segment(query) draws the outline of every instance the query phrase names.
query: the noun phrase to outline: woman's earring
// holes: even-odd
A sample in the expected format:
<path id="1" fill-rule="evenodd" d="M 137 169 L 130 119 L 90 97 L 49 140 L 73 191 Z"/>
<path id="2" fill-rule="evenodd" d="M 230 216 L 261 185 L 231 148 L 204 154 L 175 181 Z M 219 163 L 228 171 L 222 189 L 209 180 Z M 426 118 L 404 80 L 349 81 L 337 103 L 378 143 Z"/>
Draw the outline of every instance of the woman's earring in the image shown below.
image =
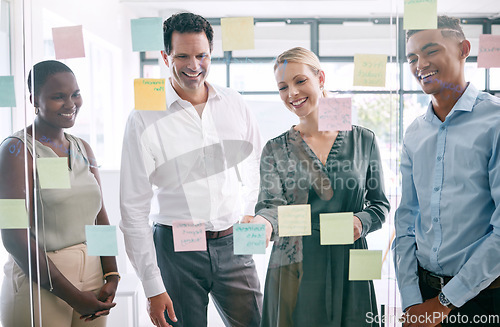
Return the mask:
<path id="1" fill-rule="evenodd" d="M 39 111 L 39 107 L 35 107 L 35 115 L 38 115 Z"/>

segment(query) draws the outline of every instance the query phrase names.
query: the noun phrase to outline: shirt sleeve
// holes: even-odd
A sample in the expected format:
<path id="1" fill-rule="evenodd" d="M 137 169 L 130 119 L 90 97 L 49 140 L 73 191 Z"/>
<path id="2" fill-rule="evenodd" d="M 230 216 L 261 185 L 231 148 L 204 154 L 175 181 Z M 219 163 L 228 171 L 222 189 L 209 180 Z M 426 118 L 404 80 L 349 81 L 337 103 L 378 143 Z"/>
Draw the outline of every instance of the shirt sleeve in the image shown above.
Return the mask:
<path id="1" fill-rule="evenodd" d="M 497 132 L 493 140 L 493 145 L 492 154 L 488 166 L 488 173 L 490 192 L 495 208 L 490 220 L 491 230 L 482 239 L 477 241 L 478 245 L 469 259 L 462 267 L 456 276 L 449 281 L 443 288 L 443 292 L 453 305 L 460 307 L 473 298 L 492 283 L 495 279 L 499 277 L 500 270 L 500 230 L 500 146 L 498 128 Z"/>
<path id="2" fill-rule="evenodd" d="M 152 229 L 149 223 L 149 217 L 151 202 L 153 196 L 152 185 L 149 172 L 153 172 L 154 159 L 147 147 L 143 134 L 145 127 L 140 115 L 134 111 L 129 117 L 125 130 L 122 154 L 120 180 L 120 200 L 121 216 L 120 227 L 124 235 L 126 251 L 133 267 L 142 282 L 146 297 L 151 297 L 163 293 L 165 289 L 157 263 L 155 248 L 153 241 Z"/>
<path id="3" fill-rule="evenodd" d="M 256 215 L 260 215 L 269 221 L 273 227 L 273 231 L 271 236 L 271 240 L 274 241 L 279 239 L 278 222 L 278 206 L 288 205 L 285 197 L 283 184 L 277 168 L 276 162 L 273 154 L 271 141 L 269 141 L 264 148 L 262 153 L 260 167 L 260 187 L 258 199 L 255 209 Z"/>
<path id="4" fill-rule="evenodd" d="M 402 195 L 400 204 L 395 215 L 395 224 L 396 236 L 392 246 L 397 280 L 401 295 L 403 309 L 405 310 L 410 306 L 423 302 L 419 287 L 418 272 L 418 264 L 416 254 L 415 223 L 416 219 L 420 215 L 418 199 L 413 179 L 412 166 L 412 162 L 404 144 L 403 146 L 400 169 L 402 174 Z"/>
<path id="5" fill-rule="evenodd" d="M 376 140 L 373 134 L 373 140 L 370 151 L 369 162 L 365 183 L 366 193 L 364 201 L 365 203 L 364 209 L 360 212 L 354 213 L 355 216 L 359 218 L 362 223 L 362 237 L 364 237 L 370 232 L 380 229 L 390 209 L 390 205 L 385 193 L 383 173 L 380 154 Z"/>
<path id="6" fill-rule="evenodd" d="M 253 215 L 259 192 L 259 166 L 262 148 L 261 138 L 257 123 L 254 116 L 243 99 L 241 99 L 242 105 L 246 115 L 246 121 L 248 127 L 245 140 L 252 148 L 250 155 L 241 163 L 242 171 L 240 171 L 242 182 L 242 194 L 244 202 L 244 215 Z"/>

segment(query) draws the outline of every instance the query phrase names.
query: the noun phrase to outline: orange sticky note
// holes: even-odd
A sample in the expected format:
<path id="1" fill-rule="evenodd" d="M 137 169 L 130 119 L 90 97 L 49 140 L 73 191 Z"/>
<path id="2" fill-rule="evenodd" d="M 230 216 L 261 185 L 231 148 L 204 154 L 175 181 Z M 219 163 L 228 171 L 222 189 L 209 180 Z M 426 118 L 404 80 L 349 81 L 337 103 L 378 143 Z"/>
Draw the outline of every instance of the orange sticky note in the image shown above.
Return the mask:
<path id="1" fill-rule="evenodd" d="M 234 17 L 230 18 L 221 18 L 222 42 L 223 47 L 223 51 L 242 50 L 255 48 L 254 41 L 254 21 L 253 17 Z"/>
<path id="2" fill-rule="evenodd" d="M 140 78 L 134 80 L 135 108 L 137 110 L 165 111 L 166 109 L 165 79 L 148 79 Z"/>
<path id="3" fill-rule="evenodd" d="M 73 26 L 54 28 L 52 30 L 54 46 L 55 51 L 56 59 L 63 59 L 85 57 L 85 54 L 83 37 L 82 24 L 77 26 Z"/>

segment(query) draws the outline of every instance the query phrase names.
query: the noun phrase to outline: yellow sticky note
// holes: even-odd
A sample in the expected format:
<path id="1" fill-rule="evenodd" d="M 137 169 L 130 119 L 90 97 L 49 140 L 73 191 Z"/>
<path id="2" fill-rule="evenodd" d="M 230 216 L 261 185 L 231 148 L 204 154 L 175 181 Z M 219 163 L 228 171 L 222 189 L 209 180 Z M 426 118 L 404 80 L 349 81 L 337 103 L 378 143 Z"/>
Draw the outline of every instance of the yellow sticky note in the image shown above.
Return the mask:
<path id="1" fill-rule="evenodd" d="M 0 199 L 0 229 L 17 229 L 28 228 L 28 216 L 25 203 L 25 199 Z"/>
<path id="2" fill-rule="evenodd" d="M 360 280 L 366 280 L 381 279 L 382 257 L 382 251 L 380 250 L 350 249 L 349 270 L 349 280 L 353 281 Z"/>
<path id="3" fill-rule="evenodd" d="M 403 28 L 406 30 L 437 29 L 437 0 L 404 0 L 404 11 Z"/>
<path id="4" fill-rule="evenodd" d="M 354 55 L 354 73 L 353 86 L 374 86 L 385 87 L 386 69 L 387 59 L 387 55 L 359 54 Z"/>
<path id="5" fill-rule="evenodd" d="M 140 78 L 134 80 L 135 109 L 138 110 L 165 111 L 166 109 L 165 79 L 150 79 Z"/>
<path id="6" fill-rule="evenodd" d="M 67 189 L 71 188 L 68 165 L 68 157 L 59 157 L 57 158 L 37 158 L 37 169 L 40 187 L 43 189 Z"/>
<path id="7" fill-rule="evenodd" d="M 320 214 L 320 245 L 346 244 L 352 244 L 354 240 L 353 212 L 344 212 L 342 213 L 334 213 Z"/>
<path id="8" fill-rule="evenodd" d="M 254 40 L 254 21 L 253 17 L 235 17 L 233 18 L 221 18 L 222 39 L 223 51 L 241 50 L 248 49 L 255 49 Z"/>
<path id="9" fill-rule="evenodd" d="M 309 204 L 303 205 L 296 205 L 278 206 L 278 223 L 279 235 L 280 237 L 289 236 L 298 236 L 311 235 L 311 210 Z"/>

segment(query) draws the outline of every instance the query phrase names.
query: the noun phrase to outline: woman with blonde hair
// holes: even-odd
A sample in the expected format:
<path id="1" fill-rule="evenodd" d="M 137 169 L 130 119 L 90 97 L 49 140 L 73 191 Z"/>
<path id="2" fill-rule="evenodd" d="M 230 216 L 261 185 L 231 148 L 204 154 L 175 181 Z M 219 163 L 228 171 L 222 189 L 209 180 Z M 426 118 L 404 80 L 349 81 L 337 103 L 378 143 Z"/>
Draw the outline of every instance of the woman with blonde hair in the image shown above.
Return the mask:
<path id="1" fill-rule="evenodd" d="M 320 99 L 327 95 L 324 89 L 325 75 L 315 54 L 303 48 L 298 47 L 286 51 L 277 57 L 274 69 L 280 96 L 286 107 L 298 116 L 300 122 L 281 135 L 268 141 L 263 151 L 261 161 L 261 184 L 255 219 L 248 218 L 246 222 L 265 222 L 272 231 L 271 238 L 274 242 L 266 279 L 262 326 L 337 326 L 345 327 L 376 326 L 367 317 L 378 314 L 372 281 L 349 281 L 349 249 L 367 249 L 365 235 L 380 228 L 389 210 L 389 203 L 385 195 L 380 156 L 374 133 L 363 127 L 355 126 L 349 131 L 318 131 L 318 111 Z M 354 244 L 344 245 L 320 245 L 319 215 L 323 213 L 335 213 L 352 211 Z M 278 206 L 310 204 L 312 231 L 310 236 L 280 237 L 278 222 Z"/>

